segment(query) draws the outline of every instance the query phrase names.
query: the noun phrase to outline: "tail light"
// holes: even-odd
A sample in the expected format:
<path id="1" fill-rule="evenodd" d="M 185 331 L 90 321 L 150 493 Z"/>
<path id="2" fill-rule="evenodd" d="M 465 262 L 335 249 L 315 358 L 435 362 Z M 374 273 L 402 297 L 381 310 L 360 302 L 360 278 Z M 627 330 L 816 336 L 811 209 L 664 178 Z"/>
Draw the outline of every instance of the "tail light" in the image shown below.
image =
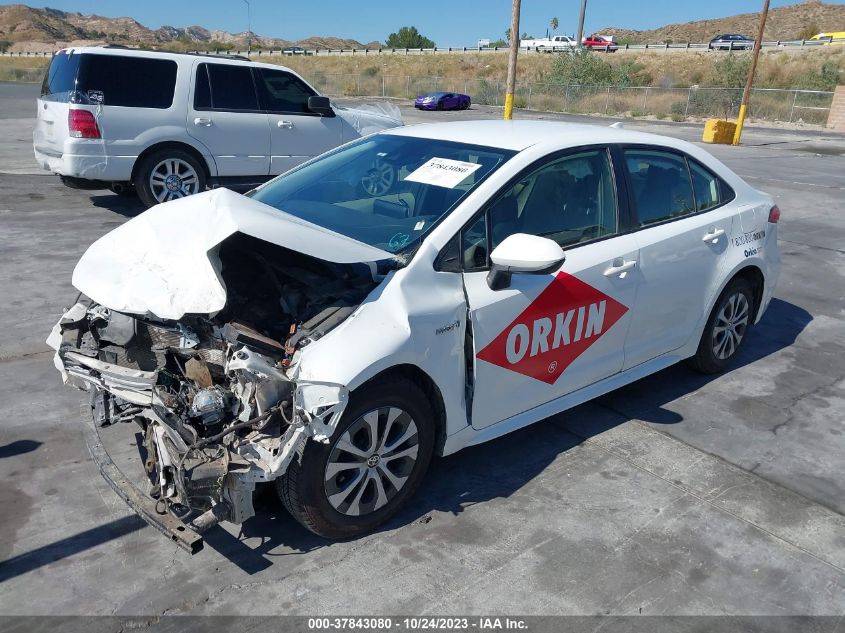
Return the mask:
<path id="1" fill-rule="evenodd" d="M 769 212 L 768 218 L 768 222 L 774 224 L 778 223 L 781 215 L 781 211 L 777 205 L 774 205 Z"/>
<path id="2" fill-rule="evenodd" d="M 93 113 L 87 110 L 71 109 L 68 113 L 68 125 L 70 136 L 74 138 L 84 138 L 97 139 L 101 138 L 101 134 Z"/>

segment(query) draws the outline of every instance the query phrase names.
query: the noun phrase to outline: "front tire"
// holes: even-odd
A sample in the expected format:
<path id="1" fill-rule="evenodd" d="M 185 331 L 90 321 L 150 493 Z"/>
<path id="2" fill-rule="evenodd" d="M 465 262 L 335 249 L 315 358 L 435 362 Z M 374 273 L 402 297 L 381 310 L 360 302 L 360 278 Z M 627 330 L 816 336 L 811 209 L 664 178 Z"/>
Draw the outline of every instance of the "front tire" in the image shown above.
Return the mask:
<path id="1" fill-rule="evenodd" d="M 136 171 L 133 183 L 140 199 L 147 207 L 204 191 L 206 187 L 206 176 L 203 167 L 193 156 L 182 150 L 176 149 L 164 149 L 152 153 L 143 159 Z"/>
<path id="2" fill-rule="evenodd" d="M 744 344 L 753 322 L 754 314 L 754 297 L 752 288 L 748 281 L 742 278 L 735 278 L 728 284 L 719 297 L 706 324 L 695 356 L 689 359 L 689 364 L 701 373 L 712 374 L 721 372 L 728 368 Z"/>
<path id="3" fill-rule="evenodd" d="M 434 418 L 432 410 L 421 388 L 407 378 L 395 377 L 354 392 L 339 424 L 328 444 L 308 440 L 294 458 L 284 476 L 277 480 L 277 489 L 283 505 L 299 523 L 319 536 L 334 539 L 355 537 L 371 531 L 391 518 L 414 493 L 428 468 L 434 449 Z"/>

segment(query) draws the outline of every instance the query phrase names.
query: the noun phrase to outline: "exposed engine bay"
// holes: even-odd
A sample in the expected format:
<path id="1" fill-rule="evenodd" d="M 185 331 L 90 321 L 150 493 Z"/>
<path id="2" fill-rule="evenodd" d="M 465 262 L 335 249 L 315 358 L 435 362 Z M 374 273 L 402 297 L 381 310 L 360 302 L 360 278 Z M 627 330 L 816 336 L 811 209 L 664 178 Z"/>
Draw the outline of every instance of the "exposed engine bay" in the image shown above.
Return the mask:
<path id="1" fill-rule="evenodd" d="M 226 290 L 226 306 L 214 315 L 187 314 L 177 321 L 114 311 L 94 302 L 80 301 L 66 313 L 47 341 L 57 350 L 56 363 L 66 382 L 90 392 L 93 418 L 98 426 L 135 421 L 143 428 L 147 470 L 158 511 L 184 514 L 212 511 L 217 519 L 239 523 L 253 515 L 252 494 L 256 481 L 270 481 L 282 475 L 300 443 L 310 438 L 326 441 L 345 407 L 347 395 L 345 387 L 295 380 L 299 352 L 348 318 L 383 278 L 372 264 L 334 264 L 237 232 L 208 254 L 215 261 Z"/>

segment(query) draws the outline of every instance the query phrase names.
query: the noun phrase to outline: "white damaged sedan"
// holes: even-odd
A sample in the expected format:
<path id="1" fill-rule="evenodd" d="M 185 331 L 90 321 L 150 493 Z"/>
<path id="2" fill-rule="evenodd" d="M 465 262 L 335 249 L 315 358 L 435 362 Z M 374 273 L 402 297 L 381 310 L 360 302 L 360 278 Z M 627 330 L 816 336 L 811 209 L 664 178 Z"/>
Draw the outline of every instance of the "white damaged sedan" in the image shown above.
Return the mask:
<path id="1" fill-rule="evenodd" d="M 93 243 L 77 265 L 72 282 L 85 298 L 67 311 L 48 338 L 64 381 L 91 392 L 92 416 L 86 428 L 92 453 L 106 479 L 146 520 L 192 552 L 202 547 L 201 531 L 222 520 L 240 523 L 253 515 L 252 493 L 257 482 L 275 481 L 284 506 L 307 528 L 330 539 L 359 535 L 386 521 L 416 491 L 434 454 L 445 455 L 521 428 L 685 359 L 705 373 L 727 369 L 769 304 L 778 275 L 777 206 L 702 149 L 683 141 L 619 129 L 535 121 L 475 121 L 396 128 L 353 142 L 315 159 L 243 196 L 220 189 L 156 206 Z M 144 431 L 149 490 L 141 492 L 115 467 L 99 442 L 100 428 L 118 421 L 136 421 Z"/>

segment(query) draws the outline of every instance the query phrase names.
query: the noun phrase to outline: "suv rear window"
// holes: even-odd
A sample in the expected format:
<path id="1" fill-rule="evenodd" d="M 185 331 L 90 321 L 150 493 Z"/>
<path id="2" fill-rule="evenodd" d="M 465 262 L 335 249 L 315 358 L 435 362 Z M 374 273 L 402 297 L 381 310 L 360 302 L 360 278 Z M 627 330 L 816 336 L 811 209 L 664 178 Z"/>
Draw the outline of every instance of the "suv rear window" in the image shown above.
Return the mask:
<path id="1" fill-rule="evenodd" d="M 45 74 L 41 89 L 41 97 L 46 100 L 68 102 L 70 93 L 76 90 L 76 82 L 81 55 L 74 55 L 63 51 L 54 56 Z"/>
<path id="2" fill-rule="evenodd" d="M 101 104 L 111 106 L 138 107 L 166 109 L 170 107 L 173 101 L 177 70 L 177 62 L 170 60 L 103 54 L 75 54 L 63 52 L 54 56 L 42 83 L 41 98 L 50 101 Z"/>
<path id="3" fill-rule="evenodd" d="M 103 105 L 166 109 L 172 105 L 176 80 L 177 64 L 174 60 L 111 55 L 82 55 L 78 78 L 79 89 L 87 94 L 89 101 L 96 103 L 100 92 Z"/>

